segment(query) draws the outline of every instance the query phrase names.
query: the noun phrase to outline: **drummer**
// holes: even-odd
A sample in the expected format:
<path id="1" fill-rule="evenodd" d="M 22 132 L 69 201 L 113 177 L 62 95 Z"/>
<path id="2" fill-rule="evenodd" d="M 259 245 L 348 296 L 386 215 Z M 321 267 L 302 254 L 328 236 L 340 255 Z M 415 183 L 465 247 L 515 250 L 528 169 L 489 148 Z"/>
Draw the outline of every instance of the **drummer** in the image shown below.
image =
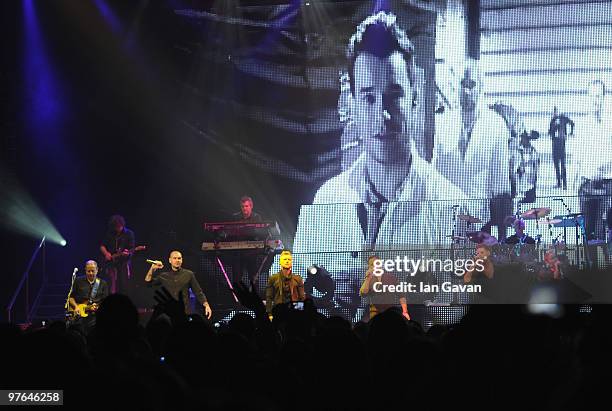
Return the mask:
<path id="1" fill-rule="evenodd" d="M 508 244 L 519 245 L 528 244 L 535 245 L 536 243 L 535 239 L 525 233 L 525 222 L 522 218 L 518 218 L 513 222 L 513 227 L 516 233 L 506 238 L 505 243 Z"/>

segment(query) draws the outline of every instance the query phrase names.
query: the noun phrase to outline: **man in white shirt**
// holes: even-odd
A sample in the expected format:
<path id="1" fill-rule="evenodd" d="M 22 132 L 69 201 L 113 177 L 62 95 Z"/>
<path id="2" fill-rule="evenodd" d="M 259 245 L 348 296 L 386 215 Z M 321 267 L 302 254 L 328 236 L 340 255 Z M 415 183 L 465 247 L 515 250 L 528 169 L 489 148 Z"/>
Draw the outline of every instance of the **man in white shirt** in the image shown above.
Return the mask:
<path id="1" fill-rule="evenodd" d="M 350 62 L 351 94 L 353 99 L 354 125 L 364 145 L 363 152 L 350 168 L 324 183 L 316 193 L 313 204 L 301 208 L 293 250 L 296 264 L 305 267 L 314 263 L 323 265 L 337 280 L 337 292 L 352 293 L 359 300 L 359 273 L 363 272 L 365 259 L 357 259 L 357 252 L 367 250 L 404 249 L 449 244 L 446 235 L 450 234 L 454 201 L 466 198 L 462 192 L 436 171 L 434 167 L 419 156 L 413 146 L 416 117 L 416 87 L 414 48 L 404 31 L 397 26 L 394 15 L 382 12 L 363 20 L 350 40 L 348 54 Z M 423 200 L 450 200 L 448 202 Z"/>
<path id="2" fill-rule="evenodd" d="M 511 214 L 509 164 L 510 158 L 508 144 L 510 133 L 502 117 L 489 108 L 481 99 L 482 81 L 477 64 L 474 60 L 467 60 L 459 90 L 460 110 L 455 110 L 444 114 L 437 125 L 432 163 L 440 173 L 457 186 L 472 200 L 471 209 L 475 216 L 486 222 L 495 217 L 491 223 L 498 225 L 501 239 L 505 238 L 505 226 L 502 222 L 505 215 Z M 505 206 L 506 210 L 498 209 Z"/>
<path id="3" fill-rule="evenodd" d="M 576 129 L 580 141 L 575 151 L 576 161 L 576 183 L 580 200 L 581 211 L 585 218 L 585 227 L 588 239 L 605 240 L 605 229 L 604 220 L 606 212 L 612 205 L 610 199 L 612 195 L 612 117 L 606 104 L 605 95 L 605 84 L 600 80 L 594 80 L 589 87 L 589 94 L 592 105 L 592 114 L 576 125 Z"/>

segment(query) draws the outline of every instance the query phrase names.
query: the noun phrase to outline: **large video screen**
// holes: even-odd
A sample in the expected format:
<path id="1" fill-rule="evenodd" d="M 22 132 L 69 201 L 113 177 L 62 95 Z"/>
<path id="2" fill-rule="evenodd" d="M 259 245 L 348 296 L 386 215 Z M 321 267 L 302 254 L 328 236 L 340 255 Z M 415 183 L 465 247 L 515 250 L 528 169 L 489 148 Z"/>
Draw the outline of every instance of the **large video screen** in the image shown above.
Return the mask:
<path id="1" fill-rule="evenodd" d="M 174 13 L 194 40 L 176 48 L 191 62 L 197 56 L 200 66 L 185 77 L 183 99 L 193 110 L 183 115 L 184 124 L 235 162 L 240 178 L 249 179 L 247 170 L 255 169 L 287 186 L 290 194 L 300 193 L 298 215 L 277 213 L 286 247 L 293 249 L 295 270 L 308 277 L 307 267 L 322 265 L 339 284 L 336 293 L 357 294 L 369 254 L 402 251 L 433 255 L 438 251 L 472 254 L 477 243 L 512 244 L 534 241 L 534 261 L 541 263 L 548 249 L 567 254 L 568 265 L 583 266 L 607 258 L 608 228 L 612 221 L 612 131 L 608 90 L 612 80 L 612 2 L 540 3 L 529 7 L 510 7 L 506 2 L 482 1 L 475 22 L 460 0 L 441 2 L 294 2 L 282 5 L 254 6 L 227 5 L 212 9 L 174 8 Z M 266 197 L 265 187 L 253 187 L 265 207 L 285 200 L 282 186 Z M 601 245 L 602 252 L 578 251 L 578 245 Z"/>

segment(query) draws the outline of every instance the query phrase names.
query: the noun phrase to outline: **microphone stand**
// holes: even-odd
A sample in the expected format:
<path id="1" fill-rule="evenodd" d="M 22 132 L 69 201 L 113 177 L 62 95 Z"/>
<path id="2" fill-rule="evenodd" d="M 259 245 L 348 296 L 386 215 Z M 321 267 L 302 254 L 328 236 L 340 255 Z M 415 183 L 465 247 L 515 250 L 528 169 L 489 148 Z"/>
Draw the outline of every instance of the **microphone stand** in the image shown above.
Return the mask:
<path id="1" fill-rule="evenodd" d="M 69 292 L 67 296 L 64 308 L 67 311 L 69 307 L 69 300 L 71 296 L 73 290 L 74 284 L 76 278 L 76 274 L 78 270 L 79 269 L 75 268 L 72 275 L 71 284 Z"/>
<path id="2" fill-rule="evenodd" d="M 458 206 L 451 206 L 452 212 L 452 220 L 451 241 L 451 260 L 455 260 L 455 242 L 456 242 L 455 238 L 457 231 L 457 212 Z"/>
<path id="3" fill-rule="evenodd" d="M 453 223 L 451 234 L 451 247 L 450 251 L 451 255 L 451 260 L 455 262 L 455 236 L 457 232 L 457 213 L 459 206 L 457 206 L 453 205 L 452 207 L 451 205 L 452 213 L 452 221 L 453 219 L 452 225 Z M 457 293 L 453 292 L 451 304 L 456 301 L 456 294 Z"/>

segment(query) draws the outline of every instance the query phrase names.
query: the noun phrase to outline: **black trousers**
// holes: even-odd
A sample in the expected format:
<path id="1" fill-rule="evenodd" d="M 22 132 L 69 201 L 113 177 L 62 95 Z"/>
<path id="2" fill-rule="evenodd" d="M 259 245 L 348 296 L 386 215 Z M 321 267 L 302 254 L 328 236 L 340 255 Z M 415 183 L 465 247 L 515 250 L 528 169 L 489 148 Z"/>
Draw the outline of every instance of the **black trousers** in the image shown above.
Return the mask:
<path id="1" fill-rule="evenodd" d="M 118 293 L 130 296 L 131 274 L 131 266 L 130 262 L 123 262 L 125 263 L 110 264 L 106 269 L 106 275 L 109 282 L 111 294 Z"/>
<path id="2" fill-rule="evenodd" d="M 482 230 L 490 234 L 492 225 L 498 226 L 498 240 L 501 241 L 505 239 L 507 235 L 507 226 L 505 223 L 505 217 L 512 214 L 512 198 L 508 195 L 495 197 L 489 200 L 490 220 L 482 228 Z"/>
<path id="3" fill-rule="evenodd" d="M 559 187 L 563 184 L 563 188 L 567 188 L 566 165 L 566 155 L 565 138 L 552 138 L 552 152 L 553 162 L 555 169 L 557 184 Z"/>

